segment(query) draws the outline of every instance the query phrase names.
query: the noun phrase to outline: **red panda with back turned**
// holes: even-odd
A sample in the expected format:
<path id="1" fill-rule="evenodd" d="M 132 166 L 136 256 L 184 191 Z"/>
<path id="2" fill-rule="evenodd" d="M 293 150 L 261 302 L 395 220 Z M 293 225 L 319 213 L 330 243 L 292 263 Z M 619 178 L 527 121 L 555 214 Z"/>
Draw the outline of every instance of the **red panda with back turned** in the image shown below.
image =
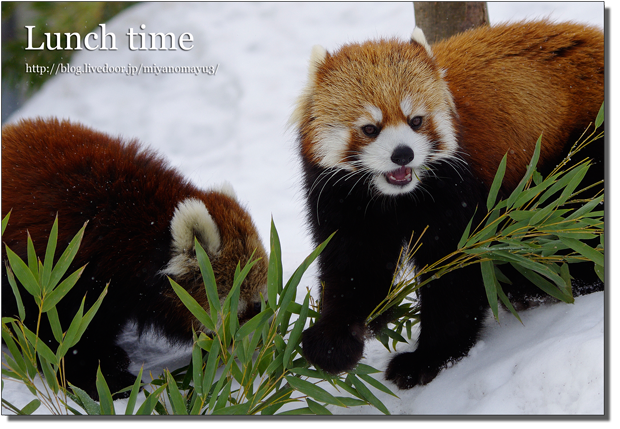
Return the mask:
<path id="1" fill-rule="evenodd" d="M 411 41 L 383 40 L 347 45 L 330 54 L 320 47 L 313 48 L 307 85 L 299 100 L 290 122 L 297 128 L 307 202 L 307 217 L 316 244 L 338 231 L 319 258 L 319 278 L 322 285 L 320 319 L 303 333 L 302 346 L 307 360 L 332 374 L 352 369 L 363 355 L 366 317 L 386 297 L 404 244 L 427 228 L 413 262 L 420 267 L 436 262 L 453 251 L 467 224 L 475 214 L 473 226 L 480 222 L 490 186 L 502 157 L 508 152 L 507 169 L 499 197 L 505 197 L 513 190 L 525 172 L 538 137 L 542 134 L 542 147 L 538 169 L 544 175 L 550 172 L 565 156 L 597 114 L 604 98 L 604 38 L 601 30 L 572 23 L 555 24 L 545 21 L 483 27 L 465 32 L 430 47 L 420 29 L 414 30 Z M 419 291 L 421 310 L 420 332 L 415 351 L 396 355 L 387 366 L 386 377 L 403 389 L 430 382 L 444 366 L 465 356 L 476 341 L 489 308 L 478 265 L 472 265 L 436 279 Z M 590 157 L 593 162 L 583 185 L 603 180 L 604 141 L 599 139 L 577 154 L 579 158 Z M 517 274 L 502 288 L 514 299 L 537 298 L 542 292 Z M 570 273 L 586 285 L 584 291 L 601 289 L 591 264 L 574 264 Z"/>
<path id="2" fill-rule="evenodd" d="M 25 261 L 27 253 L 27 233 L 32 237 L 37 254 L 42 257 L 55 216 L 59 218 L 58 249 L 64 249 L 77 231 L 88 221 L 82 242 L 69 273 L 87 264 L 76 286 L 57 305 L 61 326 L 66 330 L 86 294 L 86 308 L 90 307 L 109 281 L 110 286 L 100 308 L 79 343 L 66 354 L 65 368 L 68 381 L 96 397 L 95 375 L 99 364 L 112 393 L 133 384 L 135 376 L 128 372 L 129 359 L 126 351 L 116 343 L 129 326 L 137 326 L 139 332 L 154 332 L 172 343 L 192 343 L 192 328 L 206 330 L 185 307 L 170 286 L 167 275 L 185 288 L 202 306 L 209 309 L 194 247 L 195 236 L 210 257 L 221 299 L 226 297 L 232 286 L 236 266 L 246 264 L 252 255 L 259 260 L 241 286 L 238 314 L 241 324 L 260 311 L 261 295 L 266 296 L 267 257 L 249 213 L 239 204 L 231 186 L 205 191 L 196 188 L 153 152 L 142 148 L 136 141 L 127 142 L 67 121 L 35 119 L 8 125 L 2 128 L 2 217 L 12 211 L 3 239 L 4 243 Z M 16 304 L 3 263 L 2 316 L 17 316 Z M 21 296 L 26 308 L 26 325 L 35 330 L 38 309 L 20 285 Z M 56 341 L 45 318 L 41 324 L 40 337 L 47 342 Z"/>

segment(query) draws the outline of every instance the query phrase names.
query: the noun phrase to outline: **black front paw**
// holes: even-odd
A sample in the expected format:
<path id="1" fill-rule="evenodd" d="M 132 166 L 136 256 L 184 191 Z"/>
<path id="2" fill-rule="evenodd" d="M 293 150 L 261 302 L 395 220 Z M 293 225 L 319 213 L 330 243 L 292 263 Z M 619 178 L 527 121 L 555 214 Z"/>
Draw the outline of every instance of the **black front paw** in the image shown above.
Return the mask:
<path id="1" fill-rule="evenodd" d="M 409 389 L 417 385 L 425 385 L 434 379 L 442 368 L 442 364 L 429 363 L 427 359 L 422 358 L 421 354 L 416 351 L 412 352 L 398 354 L 391 360 L 386 370 L 385 375 L 386 379 L 392 381 L 397 385 L 399 389 Z"/>
<path id="2" fill-rule="evenodd" d="M 365 327 L 361 324 L 353 324 L 344 326 L 322 323 L 320 319 L 315 325 L 304 331 L 302 339 L 302 346 L 305 357 L 312 364 L 329 373 L 335 374 L 353 369 L 362 357 L 364 348 Z"/>

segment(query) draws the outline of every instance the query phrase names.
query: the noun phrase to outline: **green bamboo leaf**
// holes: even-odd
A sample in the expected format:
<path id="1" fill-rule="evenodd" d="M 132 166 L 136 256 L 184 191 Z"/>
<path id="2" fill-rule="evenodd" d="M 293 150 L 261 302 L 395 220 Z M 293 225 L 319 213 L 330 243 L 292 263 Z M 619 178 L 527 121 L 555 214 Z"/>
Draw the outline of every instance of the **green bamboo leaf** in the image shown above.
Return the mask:
<path id="1" fill-rule="evenodd" d="M 114 408 L 112 396 L 106 381 L 101 371 L 100 365 L 98 367 L 96 377 L 96 386 L 97 392 L 99 396 L 100 408 L 100 415 L 115 415 L 115 410 Z"/>
<path id="2" fill-rule="evenodd" d="M 600 127 L 604 121 L 604 102 L 603 102 L 600 108 L 595 121 L 595 129 Z"/>
<path id="3" fill-rule="evenodd" d="M 34 399 L 21 409 L 18 414 L 21 415 L 31 415 L 40 407 L 41 403 L 38 399 Z"/>
<path id="4" fill-rule="evenodd" d="M 16 371 L 19 368 L 20 373 L 26 374 L 27 370 L 26 363 L 24 362 L 24 358 L 13 338 L 8 327 L 3 320 L 1 333 L 2 339 L 5 344 L 9 350 L 10 354 L 13 358 L 16 365 L 14 366 L 8 366 Z M 6 358 L 11 358 L 5 354 L 2 359 Z"/>
<path id="5" fill-rule="evenodd" d="M 389 388 L 376 379 L 366 374 L 358 374 L 358 377 L 365 381 L 368 384 L 381 391 L 397 398 L 398 398 L 398 396 L 392 392 Z"/>
<path id="6" fill-rule="evenodd" d="M 265 309 L 249 320 L 243 324 L 235 334 L 235 341 L 239 341 L 252 333 L 258 329 L 273 316 L 273 310 L 270 308 L 265 308 Z M 255 335 L 258 337 L 260 335 Z"/>
<path id="7" fill-rule="evenodd" d="M 217 400 L 215 402 L 212 413 L 216 412 L 219 410 L 226 408 L 226 404 L 228 403 L 231 389 L 233 380 L 232 378 L 227 381 L 222 390 L 216 389 L 214 393 L 214 397 L 217 396 Z M 231 360 L 231 367 L 233 362 Z M 216 396 L 216 392 L 219 392 Z M 220 379 L 223 380 L 224 378 Z"/>
<path id="8" fill-rule="evenodd" d="M 70 385 L 74 395 L 73 400 L 89 415 L 100 415 L 100 405 L 95 401 L 83 390 L 71 384 Z"/>
<path id="9" fill-rule="evenodd" d="M 74 237 L 65 250 L 52 270 L 49 281 L 50 287 L 55 287 L 59 282 L 69 268 L 69 267 L 76 255 L 82 240 L 88 221 L 87 221 Z"/>
<path id="10" fill-rule="evenodd" d="M 192 358 L 191 362 L 192 368 L 192 379 L 195 391 L 199 398 L 202 398 L 204 394 L 203 387 L 203 370 L 202 372 L 203 364 L 203 358 L 202 353 L 200 347 L 196 344 L 197 338 L 195 332 L 193 332 L 194 342 L 192 349 Z"/>
<path id="11" fill-rule="evenodd" d="M 9 261 L 9 264 L 15 276 L 26 290 L 34 297 L 38 305 L 40 305 L 41 299 L 41 288 L 39 283 L 28 266 L 6 245 L 6 255 Z"/>
<path id="12" fill-rule="evenodd" d="M 62 281 L 60 285 L 53 290 L 45 297 L 43 301 L 42 312 L 46 312 L 57 305 L 60 300 L 70 291 L 77 282 L 81 276 L 86 266 L 85 265 L 73 273 L 63 281 Z"/>
<path id="13" fill-rule="evenodd" d="M 507 154 L 505 154 L 501 161 L 499 165 L 492 184 L 488 194 L 486 206 L 489 212 L 495 205 L 498 193 L 502 183 L 505 174 L 507 158 Z M 460 248 L 461 246 L 457 246 Z"/>
<path id="14" fill-rule="evenodd" d="M 270 245 L 270 252 L 268 272 L 268 303 L 272 310 L 276 311 L 277 305 L 277 295 L 282 291 L 283 285 L 281 247 L 279 237 L 272 217 L 271 222 Z"/>
<path id="15" fill-rule="evenodd" d="M 495 273 L 493 261 L 487 260 L 480 263 L 480 264 L 483 281 L 488 301 L 491 308 L 494 316 L 497 321 L 499 321 L 498 306 L 498 295 L 497 290 L 498 282 Z"/>
<path id="16" fill-rule="evenodd" d="M 140 369 L 132 388 L 130 395 L 128 399 L 126 408 L 125 415 L 133 415 L 133 413 L 142 382 L 143 365 Z"/>
<path id="17" fill-rule="evenodd" d="M 457 249 L 461 249 L 465 244 L 467 240 L 469 237 L 472 224 L 474 218 L 472 215 L 472 217 L 468 223 L 461 237 L 457 246 Z"/>
<path id="18" fill-rule="evenodd" d="M 564 302 L 570 303 L 574 302 L 574 297 L 563 292 L 566 288 L 564 281 L 560 276 L 557 276 L 561 281 L 560 285 L 563 285 L 561 289 L 557 282 L 555 285 L 536 272 L 517 263 L 512 263 L 510 264 L 531 282 L 546 293 Z"/>
<path id="19" fill-rule="evenodd" d="M 37 280 L 38 282 L 40 273 L 39 268 L 39 262 L 30 233 L 27 230 L 27 258 L 28 266 L 31 271 Z"/>
<path id="20" fill-rule="evenodd" d="M 63 339 L 63 333 L 57 311 L 55 307 L 52 307 L 46 314 L 55 339 L 60 345 Z"/>
<path id="21" fill-rule="evenodd" d="M 23 326 L 23 331 L 29 343 L 35 348 L 37 352 L 41 357 L 57 366 L 59 365 L 59 361 L 49 347 L 41 340 L 30 330 L 27 327 Z"/>
<path id="22" fill-rule="evenodd" d="M 200 323 L 205 326 L 208 330 L 215 331 L 216 327 L 212 319 L 204 308 L 182 287 L 176 283 L 173 279 L 169 277 L 169 281 L 176 294 L 185 306 Z M 217 300 L 219 306 L 219 299 L 218 301 Z"/>
<path id="23" fill-rule="evenodd" d="M 187 410 L 184 399 L 180 392 L 176 382 L 168 370 L 165 370 L 164 374 L 165 374 L 167 381 L 167 389 L 166 389 L 170 402 L 172 409 L 173 415 L 188 415 Z"/>
<path id="24" fill-rule="evenodd" d="M 3 235 L 6 228 L 8 224 L 9 220 L 12 210 L 10 210 L 7 214 L 2 220 L 1 225 L 1 234 Z"/>
<path id="25" fill-rule="evenodd" d="M 316 415 L 332 415 L 332 413 L 325 407 L 316 402 L 309 398 L 306 398 L 306 402 L 311 412 Z"/>
<path id="26" fill-rule="evenodd" d="M 302 305 L 302 311 L 293 328 L 290 334 L 289 339 L 284 352 L 283 359 L 283 366 L 285 370 L 289 365 L 289 361 L 293 352 L 299 345 L 303 329 L 304 329 L 308 311 L 310 294 L 308 291 Z"/>
<path id="27" fill-rule="evenodd" d="M 211 388 L 216 375 L 220 358 L 220 353 L 221 349 L 218 341 L 214 341 L 210 351 L 208 355 L 207 361 L 204 372 L 203 384 L 202 389 L 205 396 L 207 395 Z"/>
<path id="28" fill-rule="evenodd" d="M 135 415 L 151 415 L 153 411 L 159 402 L 159 398 L 162 393 L 166 387 L 166 383 L 157 389 L 152 393 L 148 395 L 144 403 L 141 405 Z"/>
<path id="29" fill-rule="evenodd" d="M 311 415 L 313 414 L 311 410 L 307 407 L 302 407 L 304 408 L 298 408 L 285 411 L 276 415 L 280 416 L 303 415 Z"/>
<path id="30" fill-rule="evenodd" d="M 322 388 L 314 384 L 300 378 L 290 375 L 286 375 L 285 377 L 290 386 L 304 394 L 310 397 L 325 403 L 341 406 L 343 405 L 339 400 L 329 393 Z"/>
<path id="31" fill-rule="evenodd" d="M 520 318 L 520 317 L 510 301 L 503 291 L 503 290 L 499 284 L 497 289 L 498 295 L 501 301 L 504 305 L 513 315 L 521 323 L 523 323 Z"/>
<path id="32" fill-rule="evenodd" d="M 24 321 L 26 316 L 25 307 L 24 307 L 14 275 L 7 261 L 5 261 L 6 274 L 14 296 L 16 301 L 18 311 L 18 315 L 20 320 Z"/>
<path id="33" fill-rule="evenodd" d="M 568 220 L 577 219 L 590 213 L 594 208 L 599 206 L 603 202 L 604 198 L 604 194 L 598 197 L 593 199 L 582 206 L 571 214 L 566 218 Z"/>
<path id="34" fill-rule="evenodd" d="M 79 308 L 72 321 L 58 348 L 56 353 L 56 357 L 59 361 L 65 356 L 69 349 L 77 343 L 76 338 L 79 332 L 81 323 L 83 318 L 83 311 L 85 304 L 85 297 L 84 297 Z"/>
<path id="35" fill-rule="evenodd" d="M 215 415 L 243 415 L 243 416 L 247 415 L 250 407 L 250 402 L 233 405 L 214 410 L 212 414 Z"/>
<path id="36" fill-rule="evenodd" d="M 80 322 L 79 328 L 72 343 L 76 344 L 81 338 L 86 329 L 94 317 L 100 306 L 104 298 L 107 294 L 109 283 L 108 283 L 95 302 L 87 312 L 84 316 Z"/>
<path id="37" fill-rule="evenodd" d="M 275 392 L 264 401 L 253 409 L 250 413 L 255 414 L 259 411 L 263 415 L 272 415 L 279 410 L 282 406 L 291 401 L 290 396 L 295 390 L 289 387 L 287 387 Z"/>
<path id="38" fill-rule="evenodd" d="M 43 295 L 50 291 L 49 283 L 53 265 L 56 248 L 58 233 L 58 215 L 57 213 L 48 239 L 43 266 L 43 268 L 41 271 L 41 282 L 43 291 Z"/>
<path id="39" fill-rule="evenodd" d="M 221 306 L 214 274 L 210 260 L 206 252 L 196 238 L 195 241 L 195 247 L 197 259 L 205 286 L 206 293 L 210 309 L 211 317 L 211 321 L 217 321 L 218 317 L 217 316 L 221 311 Z"/>
<path id="40" fill-rule="evenodd" d="M 390 413 L 386 407 L 365 385 L 356 375 L 349 374 L 354 387 L 358 391 L 362 398 L 368 401 L 372 405 L 379 410 L 388 416 Z"/>
<path id="41" fill-rule="evenodd" d="M 604 282 L 605 276 L 605 274 L 604 267 L 600 265 L 595 265 L 594 269 L 595 271 L 595 272 L 601 281 Z"/>
<path id="42" fill-rule="evenodd" d="M 513 191 L 509 197 L 507 201 L 507 207 L 512 207 L 522 192 L 528 182 L 532 176 L 539 159 L 541 147 L 542 135 L 537 140 L 533 154 L 525 174 L 521 180 L 518 185 Z"/>
<path id="43" fill-rule="evenodd" d="M 559 238 L 561 242 L 576 252 L 593 262 L 597 265 L 604 267 L 604 255 L 586 244 L 576 239 L 560 236 Z"/>
<path id="44" fill-rule="evenodd" d="M 39 356 L 40 367 L 43 373 L 45 382 L 55 395 L 59 394 L 59 386 L 57 378 L 57 369 L 53 368 L 49 360 L 45 359 L 40 353 Z"/>

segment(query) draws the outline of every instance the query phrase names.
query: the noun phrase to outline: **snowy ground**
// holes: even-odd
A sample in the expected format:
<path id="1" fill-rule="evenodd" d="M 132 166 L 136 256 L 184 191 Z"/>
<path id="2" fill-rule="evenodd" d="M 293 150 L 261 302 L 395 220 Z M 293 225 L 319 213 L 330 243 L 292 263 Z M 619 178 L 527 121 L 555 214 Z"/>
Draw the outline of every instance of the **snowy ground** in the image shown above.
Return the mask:
<path id="1" fill-rule="evenodd" d="M 312 46 L 320 43 L 329 50 L 347 42 L 382 36 L 408 37 L 414 25 L 412 3 L 149 3 L 136 5 L 107 24 L 107 31 L 117 33 L 119 51 L 82 51 L 74 56 L 70 66 L 98 65 L 219 66 L 214 76 L 171 74 L 128 76 L 124 74 L 61 74 L 49 81 L 11 120 L 39 115 L 69 118 L 118 136 L 137 137 L 166 156 L 197 185 L 207 187 L 225 180 L 231 182 L 253 216 L 266 243 L 272 215 L 281 237 L 286 276 L 290 275 L 312 248 L 303 221 L 300 175 L 293 133 L 285 127 L 295 100 L 306 79 L 307 60 Z M 500 325 L 490 321 L 482 340 L 463 361 L 440 374 L 430 385 L 399 393 L 400 399 L 380 396 L 393 414 L 443 415 L 448 414 L 572 414 L 601 415 L 606 409 L 606 370 L 604 358 L 604 295 L 600 293 L 576 299 L 575 305 L 548 305 L 522 313 L 523 325 L 504 314 Z M 489 3 L 490 22 L 548 17 L 558 20 L 575 20 L 603 27 L 603 2 L 595 3 Z M 124 34 L 132 27 L 136 32 L 143 23 L 147 31 L 194 34 L 194 47 L 191 51 L 161 52 L 128 51 Z M 382 370 L 391 356 L 378 341 L 368 342 L 365 362 Z M 19 406 L 29 402 L 27 390 L 6 381 L 3 397 Z M 317 287 L 311 271 L 299 287 Z M 351 413 L 376 413 L 376 409 L 355 409 Z"/>

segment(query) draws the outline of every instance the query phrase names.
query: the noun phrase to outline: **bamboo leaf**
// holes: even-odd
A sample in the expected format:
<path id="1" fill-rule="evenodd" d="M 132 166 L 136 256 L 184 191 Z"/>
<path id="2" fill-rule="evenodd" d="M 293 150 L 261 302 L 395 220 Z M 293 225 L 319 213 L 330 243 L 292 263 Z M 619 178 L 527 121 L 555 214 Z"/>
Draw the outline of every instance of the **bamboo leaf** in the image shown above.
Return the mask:
<path id="1" fill-rule="evenodd" d="M 43 269 L 41 272 L 41 282 L 44 295 L 51 290 L 49 283 L 52 270 L 56 248 L 58 233 L 58 215 L 57 213 L 48 239 L 44 260 Z"/>
<path id="2" fill-rule="evenodd" d="M 77 282 L 81 276 L 86 266 L 83 266 L 68 277 L 57 287 L 46 296 L 43 302 L 42 312 L 46 312 L 57 305 L 60 300 L 70 291 Z"/>
<path id="3" fill-rule="evenodd" d="M 326 403 L 342 406 L 343 404 L 337 399 L 332 395 L 326 391 L 322 388 L 314 384 L 300 378 L 290 375 L 286 375 L 285 377 L 287 381 L 293 388 L 310 397 L 320 401 Z"/>
<path id="4" fill-rule="evenodd" d="M 358 374 L 358 377 L 365 381 L 368 384 L 381 391 L 397 398 L 398 398 L 398 396 L 392 392 L 389 388 L 374 378 L 369 375 L 365 374 Z"/>
<path id="5" fill-rule="evenodd" d="M 519 196 L 532 176 L 539 159 L 541 147 L 542 135 L 537 140 L 533 154 L 525 174 L 521 180 L 518 185 L 513 191 L 509 197 L 507 201 L 507 207 L 512 207 Z"/>
<path id="6" fill-rule="evenodd" d="M 152 393 L 148 395 L 144 403 L 141 405 L 135 415 L 151 415 L 153 411 L 159 402 L 159 397 L 166 387 L 166 383 L 157 389 Z"/>
<path id="7" fill-rule="evenodd" d="M 505 154 L 501 161 L 499 165 L 492 184 L 490 188 L 486 204 L 488 212 L 494 207 L 496 202 L 497 196 L 503 180 L 505 174 L 507 158 L 507 154 Z M 457 246 L 460 248 L 461 246 Z"/>
<path id="8" fill-rule="evenodd" d="M 87 221 L 74 237 L 65 250 L 52 270 L 49 280 L 49 285 L 55 287 L 55 286 L 65 274 L 76 255 L 82 240 L 88 221 Z"/>
<path id="9" fill-rule="evenodd" d="M 367 388 L 363 382 L 354 375 L 350 374 L 351 380 L 355 388 L 363 398 L 376 408 L 388 416 L 390 413 L 383 403 Z"/>
<path id="10" fill-rule="evenodd" d="M 217 314 L 221 312 L 221 307 L 214 274 L 209 258 L 206 252 L 202 247 L 197 239 L 195 239 L 195 247 L 197 259 L 205 286 L 206 293 L 209 304 L 212 322 L 217 320 Z M 215 331 L 215 328 L 207 328 Z"/>
<path id="11" fill-rule="evenodd" d="M 9 261 L 10 266 L 15 276 L 26 290 L 34 297 L 38 305 L 40 305 L 41 299 L 41 288 L 39 283 L 28 266 L 6 245 L 6 255 Z"/>
<path id="12" fill-rule="evenodd" d="M 216 327 L 212 319 L 203 307 L 182 287 L 171 278 L 169 277 L 169 281 L 174 291 L 179 298 L 196 319 L 209 330 L 215 331 Z M 219 306 L 219 299 L 218 301 L 217 300 Z"/>
<path id="13" fill-rule="evenodd" d="M 15 280 L 14 274 L 9 266 L 7 261 L 5 261 L 5 265 L 6 273 L 10 287 L 11 287 L 13 294 L 15 298 L 18 311 L 19 320 L 24 321 L 26 316 L 25 308 L 19 292 L 19 289 Z M 5 294 L 4 299 L 7 299 Z"/>
<path id="14" fill-rule="evenodd" d="M 83 390 L 74 385 L 70 385 L 71 388 L 75 396 L 74 401 L 84 409 L 88 415 L 100 415 L 100 405 L 95 401 Z"/>
<path id="15" fill-rule="evenodd" d="M 314 414 L 317 415 L 332 415 L 332 414 L 328 409 L 316 402 L 309 398 L 306 398 L 306 402 L 310 411 Z"/>
<path id="16" fill-rule="evenodd" d="M 7 215 L 2 219 L 1 226 L 1 234 L 3 235 L 8 224 L 9 220 L 12 210 L 7 213 Z"/>
<path id="17" fill-rule="evenodd" d="M 128 399 L 126 408 L 125 415 L 132 415 L 134 410 L 137 399 L 140 389 L 142 382 L 143 365 L 140 369 L 132 388 L 130 395 Z"/>
<path id="18" fill-rule="evenodd" d="M 290 334 L 289 339 L 284 352 L 283 359 L 283 364 L 285 370 L 288 367 L 290 358 L 295 348 L 298 347 L 303 330 L 306 322 L 309 304 L 310 293 L 308 292 L 305 297 L 302 306 L 302 311 L 293 328 Z"/>
<path id="19" fill-rule="evenodd" d="M 603 102 L 600 108 L 595 121 L 595 128 L 599 128 L 602 124 L 604 121 L 604 115 L 605 117 L 604 110 L 604 102 Z"/>
<path id="20" fill-rule="evenodd" d="M 115 415 L 115 410 L 114 408 L 112 396 L 106 381 L 101 371 L 100 365 L 98 367 L 96 377 L 96 386 L 97 392 L 99 396 L 100 408 L 100 415 Z"/>
<path id="21" fill-rule="evenodd" d="M 174 415 L 187 415 L 187 410 L 185 405 L 185 401 L 183 397 L 180 392 L 176 382 L 168 370 L 165 370 L 165 374 L 167 381 L 167 389 L 168 397 L 170 401 L 172 409 Z"/>
<path id="22" fill-rule="evenodd" d="M 268 274 L 268 303 L 271 309 L 275 311 L 277 307 L 277 296 L 283 289 L 282 266 L 281 247 L 278 234 L 272 217 L 271 222 L 270 245 L 270 252 Z"/>
<path id="23" fill-rule="evenodd" d="M 498 306 L 498 295 L 497 290 L 498 282 L 495 276 L 495 273 L 493 261 L 487 260 L 480 263 L 480 264 L 483 281 L 488 301 L 491 308 L 494 316 L 497 321 L 499 321 Z"/>
<path id="24" fill-rule="evenodd" d="M 604 258 L 603 254 L 596 250 L 592 248 L 583 242 L 576 239 L 560 236 L 559 238 L 561 242 L 576 252 L 593 262 L 597 265 L 604 267 Z"/>

